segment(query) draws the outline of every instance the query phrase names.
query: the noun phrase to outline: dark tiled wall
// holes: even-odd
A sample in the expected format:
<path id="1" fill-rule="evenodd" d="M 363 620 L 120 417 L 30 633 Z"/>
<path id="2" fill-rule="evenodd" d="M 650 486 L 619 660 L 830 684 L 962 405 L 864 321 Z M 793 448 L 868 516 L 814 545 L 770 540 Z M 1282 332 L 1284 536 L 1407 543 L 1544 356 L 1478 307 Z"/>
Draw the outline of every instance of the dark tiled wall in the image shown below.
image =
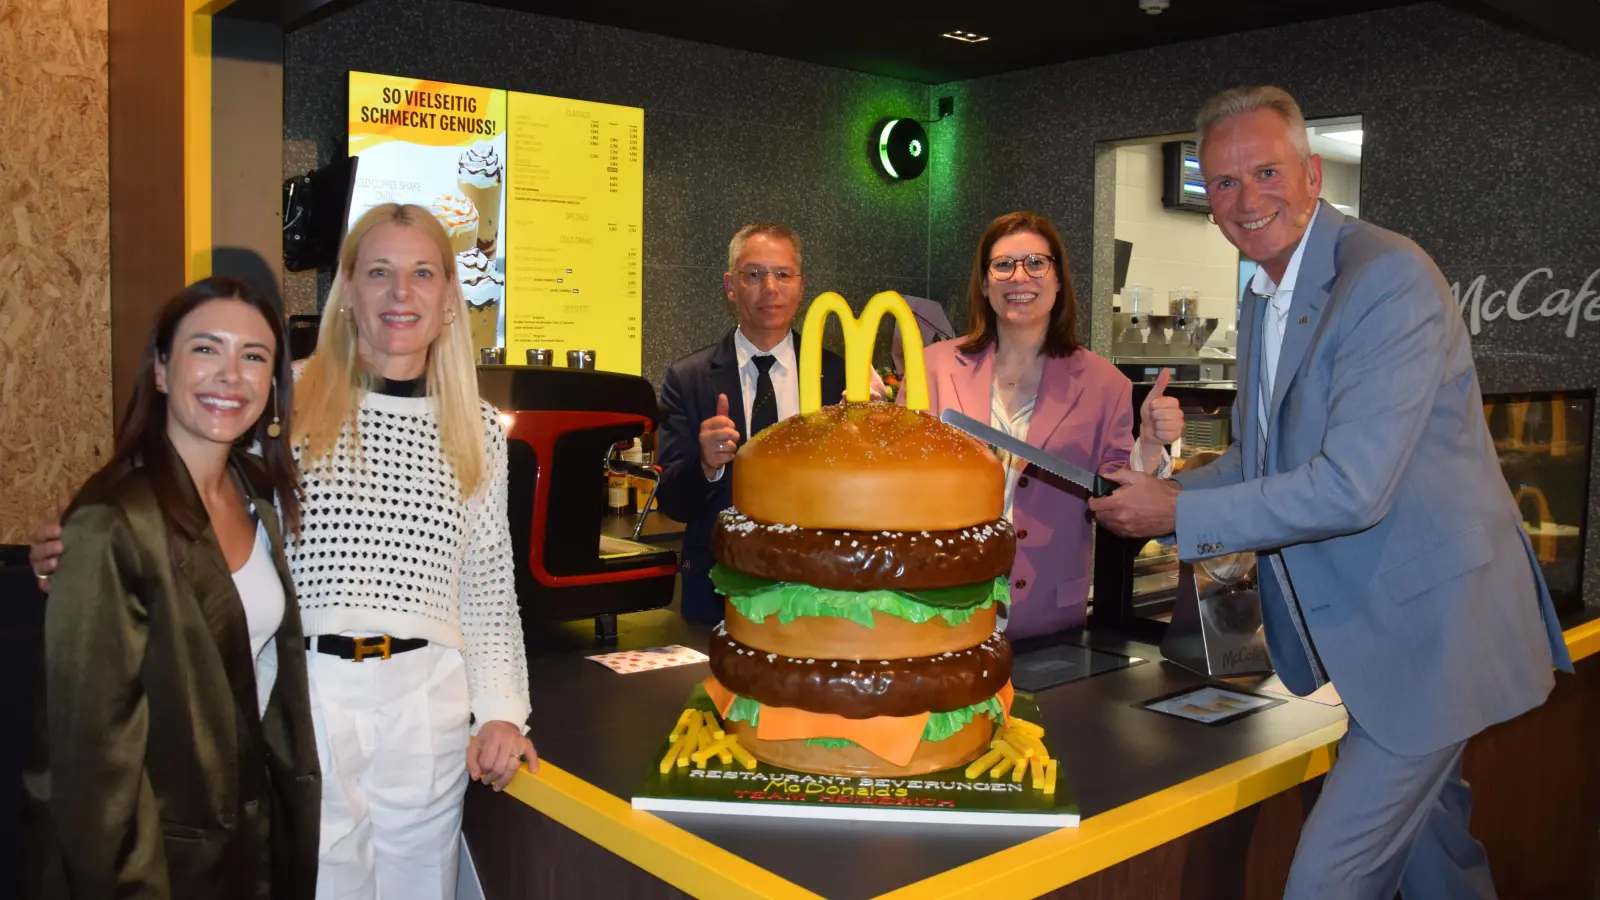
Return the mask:
<path id="1" fill-rule="evenodd" d="M 928 179 L 892 185 L 870 170 L 866 139 L 873 123 L 887 115 L 927 117 L 930 90 L 922 85 L 682 41 L 450 0 L 370 0 L 287 36 L 285 79 L 285 137 L 295 163 L 325 162 L 345 149 L 347 72 L 354 70 L 427 78 L 645 108 L 644 289 L 644 375 L 657 383 L 668 362 L 719 338 L 734 322 L 721 288 L 729 237 L 743 222 L 776 219 L 797 228 L 805 241 L 808 293 L 837 290 L 859 310 L 872 293 L 886 288 L 925 297 L 928 284 Z M 310 281 L 302 278 L 296 311 L 311 312 Z"/>
<path id="2" fill-rule="evenodd" d="M 1188 131 L 1197 107 L 1215 91 L 1241 83 L 1276 83 L 1293 93 L 1309 117 L 1363 115 L 1362 214 L 1366 220 L 1408 235 L 1433 255 L 1450 281 L 1466 285 L 1486 274 L 1485 293 L 1511 289 L 1527 271 L 1549 266 L 1554 278 L 1537 277 L 1525 291 L 1520 309 L 1532 309 L 1558 288 L 1577 293 L 1600 268 L 1600 67 L 1595 61 L 1438 4 L 1419 5 L 1089 60 L 940 87 L 935 94 L 954 93 L 959 117 L 932 128 L 934 157 L 959 170 L 957 177 L 934 178 L 931 202 L 933 295 L 958 313 L 971 242 L 988 219 L 1018 207 L 1048 214 L 1064 234 L 1080 301 L 1089 306 L 1095 231 L 1095 149 L 1099 142 Z M 1600 386 L 1600 321 L 1579 321 L 1574 338 L 1565 336 L 1566 318 L 1511 321 L 1501 316 L 1473 339 L 1486 392 Z M 1600 599 L 1600 464 L 1591 471 L 1585 596 Z M 1104 314 L 1089 317 L 1099 329 L 1110 329 Z M 1600 293 L 1600 275 L 1588 287 Z M 1109 246 L 1100 250 L 1109 269 Z"/>

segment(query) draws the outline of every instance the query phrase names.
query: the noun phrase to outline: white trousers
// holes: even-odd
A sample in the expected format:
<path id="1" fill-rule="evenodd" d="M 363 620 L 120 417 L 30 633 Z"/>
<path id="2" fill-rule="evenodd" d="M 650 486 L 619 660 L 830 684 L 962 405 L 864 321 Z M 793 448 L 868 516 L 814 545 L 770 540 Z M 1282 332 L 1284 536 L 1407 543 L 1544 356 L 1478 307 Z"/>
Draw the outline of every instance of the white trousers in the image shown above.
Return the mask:
<path id="1" fill-rule="evenodd" d="M 433 644 L 384 659 L 369 658 L 359 663 L 316 652 L 307 653 L 313 718 L 322 773 L 321 833 L 316 897 L 320 900 L 454 900 L 457 884 L 462 809 L 468 777 L 465 764 L 470 712 L 464 662 L 458 650 Z"/>

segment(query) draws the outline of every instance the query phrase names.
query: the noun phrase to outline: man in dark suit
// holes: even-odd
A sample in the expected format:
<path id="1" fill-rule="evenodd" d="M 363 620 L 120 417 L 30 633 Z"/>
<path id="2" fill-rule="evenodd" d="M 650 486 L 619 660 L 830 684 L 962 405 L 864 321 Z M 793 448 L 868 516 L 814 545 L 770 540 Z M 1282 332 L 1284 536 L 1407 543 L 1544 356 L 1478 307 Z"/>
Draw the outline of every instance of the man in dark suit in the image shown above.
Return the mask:
<path id="1" fill-rule="evenodd" d="M 749 436 L 798 412 L 800 379 L 816 376 L 798 371 L 799 336 L 791 329 L 803 295 L 802 245 L 799 236 L 783 225 L 762 221 L 741 227 L 730 243 L 724 289 L 735 310 L 738 326 L 718 341 L 669 365 L 659 395 L 663 421 L 659 435 L 657 459 L 662 471 L 658 497 L 663 513 L 686 524 L 681 565 L 681 612 L 690 622 L 715 623 L 723 619 L 723 602 L 710 583 L 712 526 L 717 513 L 732 505 L 730 468 L 739 444 Z M 822 366 L 822 397 L 841 398 L 845 387 L 845 366 L 840 356 L 824 350 Z"/>

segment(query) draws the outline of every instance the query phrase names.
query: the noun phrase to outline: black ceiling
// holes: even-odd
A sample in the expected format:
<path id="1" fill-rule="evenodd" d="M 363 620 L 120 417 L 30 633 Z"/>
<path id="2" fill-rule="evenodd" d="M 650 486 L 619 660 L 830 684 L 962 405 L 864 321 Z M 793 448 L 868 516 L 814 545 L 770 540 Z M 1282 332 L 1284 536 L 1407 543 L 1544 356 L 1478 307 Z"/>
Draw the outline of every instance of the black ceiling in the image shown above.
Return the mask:
<path id="1" fill-rule="evenodd" d="M 1013 0 L 1007 3 L 986 3 L 975 0 L 939 0 L 842 3 L 834 0 L 700 0 L 694 3 L 653 0 L 475 0 L 491 5 L 630 29 L 933 84 L 962 80 L 1054 63 L 1302 21 L 1402 5 L 1416 0 L 1170 0 L 1170 8 L 1158 15 L 1145 14 L 1136 0 Z M 968 44 L 940 36 L 955 29 L 989 36 L 989 41 Z"/>
<path id="2" fill-rule="evenodd" d="M 1066 61 L 1407 4 L 1417 0 L 1169 0 L 1169 9 L 1156 16 L 1141 11 L 1140 0 L 1013 0 L 1005 4 L 968 0 L 924 0 L 920 2 L 811 0 L 460 0 L 611 26 L 933 84 L 962 80 Z M 1593 0 L 1446 0 L 1450 3 L 1596 56 L 1600 34 L 1600 3 Z M 272 22 L 293 29 L 363 0 L 234 0 L 223 15 Z M 956 29 L 990 37 L 983 43 L 963 43 L 940 36 Z"/>

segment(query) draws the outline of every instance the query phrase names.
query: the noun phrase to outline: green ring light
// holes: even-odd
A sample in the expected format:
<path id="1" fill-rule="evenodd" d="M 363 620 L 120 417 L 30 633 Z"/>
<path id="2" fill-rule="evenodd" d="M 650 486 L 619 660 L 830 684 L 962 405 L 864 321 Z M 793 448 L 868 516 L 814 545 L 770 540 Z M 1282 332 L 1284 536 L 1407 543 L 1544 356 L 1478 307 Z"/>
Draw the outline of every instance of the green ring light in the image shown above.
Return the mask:
<path id="1" fill-rule="evenodd" d="M 876 163 L 884 174 L 892 180 L 909 181 L 918 178 L 926 169 L 930 154 L 927 133 L 920 123 L 913 119 L 895 118 L 883 121 L 877 128 L 877 144 Z"/>

